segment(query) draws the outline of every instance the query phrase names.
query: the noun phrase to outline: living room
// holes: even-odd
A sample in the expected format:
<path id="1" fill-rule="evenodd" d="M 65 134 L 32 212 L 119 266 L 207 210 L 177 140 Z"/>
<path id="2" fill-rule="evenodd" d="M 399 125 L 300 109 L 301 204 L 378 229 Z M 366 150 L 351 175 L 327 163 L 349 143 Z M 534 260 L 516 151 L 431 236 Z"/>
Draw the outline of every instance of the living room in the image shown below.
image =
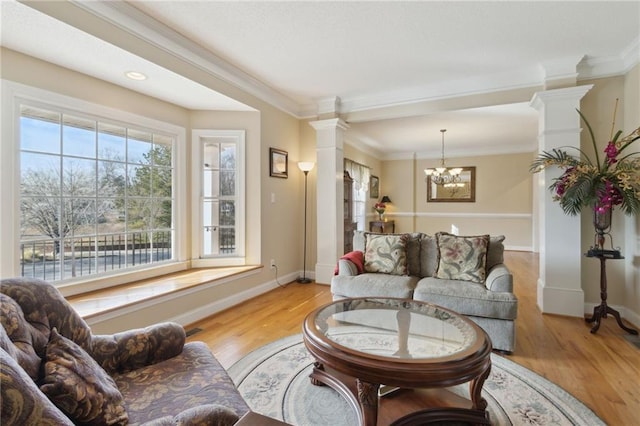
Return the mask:
<path id="1" fill-rule="evenodd" d="M 198 195 L 192 192 L 194 161 L 193 129 L 244 130 L 246 139 L 245 224 L 245 244 L 242 263 L 233 263 L 230 267 L 248 266 L 225 277 L 213 279 L 203 277 L 198 285 L 141 303 L 94 314 L 87 320 L 96 333 L 108 333 L 170 320 L 187 325 L 274 289 L 299 277 L 306 262 L 306 275 L 317 279 L 316 264 L 335 266 L 340 245 L 339 231 L 331 240 L 333 257 L 330 261 L 322 243 L 326 229 L 334 229 L 322 209 L 323 191 L 334 182 L 320 182 L 317 132 L 310 122 L 340 118 L 356 127 L 378 111 L 349 111 L 338 115 L 333 107 L 306 117 L 298 117 L 229 81 L 190 63 L 180 61 L 157 45 L 129 35 L 126 31 L 70 3 L 33 5 L 40 12 L 141 56 L 197 83 L 204 91 L 221 93 L 239 103 L 236 111 L 205 110 L 197 105 L 186 107 L 57 64 L 54 58 L 39 58 L 3 44 L 1 76 L 3 83 L 2 199 L 17 207 L 15 151 L 7 142 L 15 139 L 5 121 L 13 109 L 6 95 L 58 103 L 77 110 L 89 105 L 168 123 L 181 136 L 177 174 L 179 194 L 175 247 L 180 250 L 175 263 L 158 274 L 187 273 L 198 260 L 192 234 Z M 528 151 L 461 155 L 446 147 L 448 164 L 477 167 L 476 199 L 474 203 L 426 203 L 426 184 L 422 170 L 439 164 L 439 133 L 423 136 L 434 143 L 431 157 L 384 158 L 358 139 L 352 129 L 345 129 L 343 157 L 367 165 L 380 182 L 380 196 L 387 195 L 393 199 L 385 215 L 395 221 L 397 231 L 434 233 L 457 227 L 463 236 L 481 233 L 506 235 L 505 249 L 537 253 L 541 250 L 540 229 L 546 223 L 536 206 L 547 191 L 537 187 L 537 176 L 528 169 L 537 151 L 538 127 L 528 136 L 534 145 Z M 640 69 L 635 48 L 635 63 L 616 75 L 574 79 L 573 86 L 594 85 L 579 102 L 580 110 L 589 118 L 603 150 L 610 131 L 614 104 L 619 99 L 616 127 L 631 131 L 640 125 Z M 640 220 L 615 210 L 611 235 L 616 247 L 621 247 L 625 260 L 608 263 L 609 304 L 620 310 L 625 321 L 640 327 L 640 271 L 636 261 L 640 248 L 639 240 Z M 582 292 L 581 314 L 589 314 L 600 301 L 599 263 L 582 256 L 594 242 L 594 232 L 590 216 L 569 218 L 578 232 L 570 247 L 564 246 L 581 280 L 562 293 Z M 536 86 L 451 98 L 445 107 L 439 99 L 386 108 L 387 117 L 393 117 L 401 109 L 432 109 L 442 105 L 442 110 L 459 111 L 505 104 L 529 104 L 537 93 L 547 89 L 542 82 Z M 86 280 L 80 284 L 65 283 L 60 289 L 69 297 L 104 286 L 154 279 L 153 275 L 138 271 L 130 276 L 111 276 L 99 281 Z M 0 246 L 0 277 L 5 278 L 20 275 L 20 256 L 13 244 Z M 0 209 L 0 235 L 3 241 L 15 241 L 20 219 L 17 209 Z M 288 178 L 269 177 L 269 148 L 277 148 L 288 153 Z M 307 217 L 303 216 L 305 180 L 296 165 L 299 160 L 317 163 L 309 175 Z M 372 206 L 380 198 L 367 198 L 367 221 L 375 218 Z M 552 258 L 546 262 L 547 272 L 560 266 Z M 581 147 L 589 147 L 588 134 L 580 134 Z M 445 135 L 453 140 L 455 130 L 452 126 Z M 555 203 L 547 208 L 562 211 Z M 268 265 L 272 258 L 276 264 L 275 270 Z"/>

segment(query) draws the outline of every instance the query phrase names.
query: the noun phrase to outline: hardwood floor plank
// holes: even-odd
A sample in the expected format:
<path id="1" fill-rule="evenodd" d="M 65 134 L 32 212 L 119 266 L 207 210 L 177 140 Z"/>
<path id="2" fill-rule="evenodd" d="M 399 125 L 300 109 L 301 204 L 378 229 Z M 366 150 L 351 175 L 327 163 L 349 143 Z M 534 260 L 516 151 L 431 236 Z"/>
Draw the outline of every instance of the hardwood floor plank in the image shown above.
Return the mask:
<path id="1" fill-rule="evenodd" d="M 537 306 L 538 257 L 535 253 L 519 252 L 505 252 L 505 261 L 514 275 L 515 291 L 519 301 L 519 311 L 516 323 L 517 341 L 514 353 L 505 357 L 537 373 L 560 386 L 585 404 L 609 425 L 627 425 L 638 424 L 637 413 L 640 413 L 640 350 L 624 338 L 626 333 L 617 326 L 614 317 L 604 319 L 598 333 L 590 334 L 590 325 L 581 318 L 542 314 Z M 197 327 L 203 330 L 187 339 L 205 341 L 224 366 L 228 367 L 258 347 L 284 337 L 301 332 L 301 325 L 306 315 L 314 309 L 331 301 L 330 286 L 314 284 L 300 284 L 293 282 L 285 287 L 277 289 L 191 325 L 187 329 Z"/>

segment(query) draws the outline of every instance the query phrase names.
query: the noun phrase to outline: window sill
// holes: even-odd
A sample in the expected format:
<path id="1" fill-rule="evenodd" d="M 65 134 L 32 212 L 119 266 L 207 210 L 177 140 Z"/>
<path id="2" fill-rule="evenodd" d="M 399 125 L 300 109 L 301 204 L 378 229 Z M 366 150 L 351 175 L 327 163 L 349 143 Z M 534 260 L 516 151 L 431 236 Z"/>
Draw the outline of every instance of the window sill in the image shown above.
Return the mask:
<path id="1" fill-rule="evenodd" d="M 183 291 L 224 279 L 262 268 L 261 264 L 250 266 L 240 266 L 219 268 L 191 269 L 153 278 L 136 281 L 126 284 L 66 297 L 76 311 L 86 320 L 99 315 L 122 308 Z"/>

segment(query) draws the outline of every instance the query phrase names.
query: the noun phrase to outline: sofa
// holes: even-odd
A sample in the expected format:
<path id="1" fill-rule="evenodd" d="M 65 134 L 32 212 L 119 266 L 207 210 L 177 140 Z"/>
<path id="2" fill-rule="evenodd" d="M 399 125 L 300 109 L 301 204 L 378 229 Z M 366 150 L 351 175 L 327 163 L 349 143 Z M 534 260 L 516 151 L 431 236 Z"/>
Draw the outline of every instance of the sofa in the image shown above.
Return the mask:
<path id="1" fill-rule="evenodd" d="M 513 277 L 504 262 L 504 236 L 459 236 L 441 232 L 433 236 L 422 233 L 392 234 L 378 234 L 369 232 L 355 231 L 353 238 L 353 251 L 338 260 L 336 274 L 331 281 L 331 292 L 334 300 L 352 297 L 391 297 L 413 299 L 438 305 L 464 315 L 475 322 L 487 332 L 495 349 L 509 354 L 516 348 L 515 324 L 518 301 L 513 291 Z"/>
<path id="2" fill-rule="evenodd" d="M 88 326 L 53 285 L 38 279 L 17 278 L 0 280 L 0 331 L 1 425 L 46 425 L 233 425 L 250 410 L 224 369 L 203 342 L 185 343 L 186 337 L 182 326 L 169 322 L 109 335 L 94 335 Z"/>

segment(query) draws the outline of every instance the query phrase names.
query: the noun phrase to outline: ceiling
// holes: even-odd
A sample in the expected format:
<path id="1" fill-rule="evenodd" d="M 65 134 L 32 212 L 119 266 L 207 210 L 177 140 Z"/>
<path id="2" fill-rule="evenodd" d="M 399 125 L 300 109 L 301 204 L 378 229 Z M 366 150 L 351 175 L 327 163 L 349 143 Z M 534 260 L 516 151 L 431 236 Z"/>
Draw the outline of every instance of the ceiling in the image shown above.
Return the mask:
<path id="1" fill-rule="evenodd" d="M 545 82 L 566 78 L 580 79 L 623 74 L 640 61 L 640 1 L 539 2 L 535 1 L 457 1 L 299 2 L 197 1 L 73 2 L 62 5 L 23 4 L 10 0 L 2 0 L 2 46 L 192 109 L 250 110 L 250 107 L 124 49 L 116 37 L 103 36 L 72 19 L 73 12 L 87 12 L 193 64 L 301 119 L 335 108 L 349 119 L 348 140 L 382 158 L 401 158 L 410 155 L 433 158 L 440 156 L 441 128 L 446 128 L 446 156 L 477 155 L 506 152 L 530 152 L 536 146 L 537 114 L 524 98 L 504 105 L 489 103 L 472 108 L 411 108 L 423 104 L 530 88 L 542 88 Z M 125 78 L 123 72 L 131 70 L 143 71 L 149 78 L 141 83 Z"/>

